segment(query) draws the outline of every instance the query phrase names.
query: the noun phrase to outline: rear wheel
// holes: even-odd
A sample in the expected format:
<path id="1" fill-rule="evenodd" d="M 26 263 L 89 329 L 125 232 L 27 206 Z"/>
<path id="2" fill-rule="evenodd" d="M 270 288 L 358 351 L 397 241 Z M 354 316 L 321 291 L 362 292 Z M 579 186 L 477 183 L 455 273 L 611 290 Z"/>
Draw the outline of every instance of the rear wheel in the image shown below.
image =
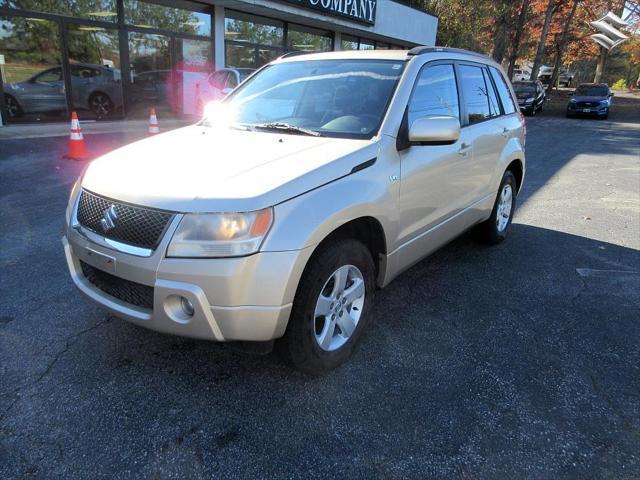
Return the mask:
<path id="1" fill-rule="evenodd" d="M 490 218 L 476 227 L 475 232 L 478 239 L 488 244 L 496 244 L 502 242 L 506 237 L 514 215 L 516 206 L 517 184 L 514 174 L 509 169 L 504 173 L 491 214 Z"/>
<path id="2" fill-rule="evenodd" d="M 110 115 L 113 111 L 113 103 L 107 94 L 100 92 L 94 92 L 89 98 L 89 107 L 92 112 L 99 117 L 104 117 Z"/>
<path id="3" fill-rule="evenodd" d="M 375 289 L 375 268 L 370 252 L 361 242 L 350 239 L 343 239 L 327 245 L 311 259 L 300 282 L 295 298 L 291 315 L 285 336 L 278 341 L 278 350 L 297 368 L 310 374 L 322 374 L 338 366 L 349 358 L 368 321 Z"/>

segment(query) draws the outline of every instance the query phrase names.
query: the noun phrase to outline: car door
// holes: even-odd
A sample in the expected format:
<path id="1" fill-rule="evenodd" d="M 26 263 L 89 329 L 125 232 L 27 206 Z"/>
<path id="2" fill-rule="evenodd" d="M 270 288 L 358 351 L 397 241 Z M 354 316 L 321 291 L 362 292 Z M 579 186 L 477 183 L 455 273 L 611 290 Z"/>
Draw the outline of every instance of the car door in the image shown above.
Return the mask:
<path id="1" fill-rule="evenodd" d="M 401 183 L 399 203 L 401 211 L 401 226 L 399 238 L 400 243 L 405 243 L 440 224 L 464 206 L 468 201 L 469 168 L 473 160 L 473 153 L 470 139 L 463 133 L 458 141 L 449 145 L 413 145 L 399 152 L 401 164 Z M 418 75 L 407 109 L 407 124 L 409 128 L 415 119 L 426 116 L 446 115 L 460 118 L 460 108 L 458 90 L 453 63 L 432 63 L 424 66 Z"/>
<path id="2" fill-rule="evenodd" d="M 23 95 L 21 95 L 23 107 L 26 112 L 42 112 L 66 110 L 66 101 L 62 76 L 62 69 L 59 67 L 54 67 L 46 70 L 31 78 L 25 85 L 25 89 Z"/>
<path id="3" fill-rule="evenodd" d="M 466 198 L 468 206 L 483 199 L 491 193 L 491 182 L 496 164 L 510 134 L 509 126 L 502 120 L 500 107 L 492 81 L 485 66 L 473 63 L 461 63 L 457 65 L 462 94 L 463 118 L 463 132 L 468 136 L 473 148 L 473 158 L 469 163 L 466 178 L 468 193 Z"/>

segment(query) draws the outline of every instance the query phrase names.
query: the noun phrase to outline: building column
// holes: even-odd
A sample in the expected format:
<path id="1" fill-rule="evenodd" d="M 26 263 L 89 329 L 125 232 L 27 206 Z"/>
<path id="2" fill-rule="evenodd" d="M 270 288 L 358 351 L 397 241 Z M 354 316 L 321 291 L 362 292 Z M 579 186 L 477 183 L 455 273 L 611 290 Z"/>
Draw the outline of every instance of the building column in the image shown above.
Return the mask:
<path id="1" fill-rule="evenodd" d="M 334 50 L 336 51 L 340 51 L 341 49 L 341 32 L 337 31 L 335 31 L 334 34 Z"/>
<path id="2" fill-rule="evenodd" d="M 225 10 L 223 6 L 215 5 L 214 10 L 214 50 L 215 66 L 216 70 L 225 68 Z"/>

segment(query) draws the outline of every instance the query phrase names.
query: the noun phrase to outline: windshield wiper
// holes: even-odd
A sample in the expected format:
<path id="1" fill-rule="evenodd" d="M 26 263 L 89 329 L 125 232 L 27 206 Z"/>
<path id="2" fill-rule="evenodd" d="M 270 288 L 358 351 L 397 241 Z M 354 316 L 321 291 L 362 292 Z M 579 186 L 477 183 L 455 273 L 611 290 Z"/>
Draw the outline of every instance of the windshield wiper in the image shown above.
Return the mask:
<path id="1" fill-rule="evenodd" d="M 250 126 L 255 129 L 277 131 L 307 135 L 312 136 L 320 136 L 322 135 L 318 132 L 300 127 L 290 124 L 282 122 L 271 122 L 273 123 L 268 123 L 253 125 Z"/>

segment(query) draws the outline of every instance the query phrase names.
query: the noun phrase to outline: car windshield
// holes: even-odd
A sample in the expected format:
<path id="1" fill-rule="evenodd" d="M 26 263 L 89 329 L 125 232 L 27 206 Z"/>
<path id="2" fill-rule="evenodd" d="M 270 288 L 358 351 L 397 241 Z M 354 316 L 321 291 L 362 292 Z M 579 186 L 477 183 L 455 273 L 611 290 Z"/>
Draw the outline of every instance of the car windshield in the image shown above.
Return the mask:
<path id="1" fill-rule="evenodd" d="M 608 95 L 608 90 L 606 86 L 595 86 L 581 85 L 575 90 L 575 95 L 580 96 L 593 96 L 602 97 Z"/>
<path id="2" fill-rule="evenodd" d="M 341 60 L 313 60 L 277 63 L 269 66 L 243 84 L 220 104 L 209 106 L 203 124 L 208 125 L 218 124 L 251 129 L 276 129 L 281 133 L 310 134 L 348 138 L 370 138 L 376 134 L 404 67 L 404 62 L 383 60 Z"/>
<path id="3" fill-rule="evenodd" d="M 518 93 L 535 93 L 536 91 L 536 86 L 535 84 L 527 83 L 523 83 L 517 82 L 513 84 L 515 92 Z"/>

